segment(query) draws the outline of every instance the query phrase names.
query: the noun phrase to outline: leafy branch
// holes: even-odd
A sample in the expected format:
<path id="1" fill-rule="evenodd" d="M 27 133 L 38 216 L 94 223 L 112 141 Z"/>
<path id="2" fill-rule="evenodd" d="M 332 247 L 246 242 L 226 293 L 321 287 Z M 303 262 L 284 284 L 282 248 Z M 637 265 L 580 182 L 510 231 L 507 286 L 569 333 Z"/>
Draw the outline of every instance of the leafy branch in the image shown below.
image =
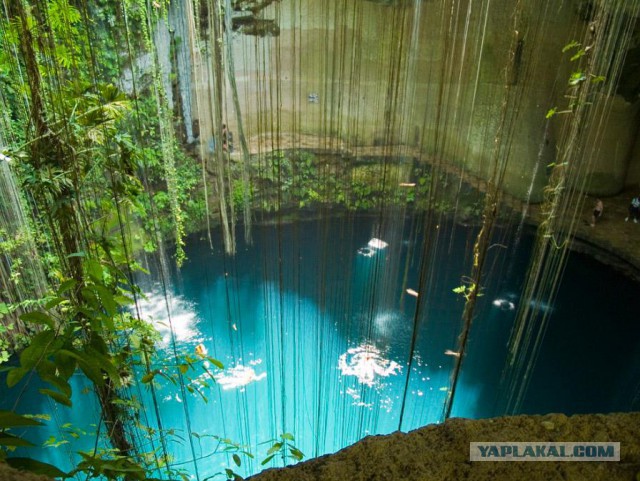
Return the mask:
<path id="1" fill-rule="evenodd" d="M 559 110 L 557 106 L 547 111 L 545 118 L 549 119 L 558 114 L 566 114 L 573 113 L 577 105 L 575 101 L 576 96 L 571 94 L 583 83 L 588 80 L 593 84 L 603 83 L 607 78 L 601 75 L 587 74 L 583 68 L 578 68 L 571 73 L 567 81 L 570 91 L 566 98 L 574 99 L 569 104 L 569 109 Z M 574 62 L 583 58 L 591 51 L 592 47 L 591 45 L 583 47 L 581 43 L 574 40 L 563 47 L 562 53 L 570 52 L 574 52 L 568 61 Z"/>

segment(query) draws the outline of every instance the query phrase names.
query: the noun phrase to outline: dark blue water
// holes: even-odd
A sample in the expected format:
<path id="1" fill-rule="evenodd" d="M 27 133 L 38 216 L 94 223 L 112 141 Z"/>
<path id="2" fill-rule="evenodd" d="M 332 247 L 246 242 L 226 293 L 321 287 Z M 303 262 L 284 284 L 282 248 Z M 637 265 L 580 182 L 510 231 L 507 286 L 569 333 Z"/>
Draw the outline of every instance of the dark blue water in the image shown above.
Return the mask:
<path id="1" fill-rule="evenodd" d="M 455 358 L 445 352 L 456 349 L 464 299 L 452 290 L 464 283 L 463 276 L 470 271 L 472 246 L 479 228 L 446 221 L 399 215 L 385 218 L 346 215 L 299 222 L 255 226 L 253 245 L 239 244 L 238 255 L 231 259 L 205 241 L 193 237 L 187 245 L 188 260 L 179 273 L 172 273 L 166 302 L 159 269 L 151 262 L 152 277 L 141 281 L 148 298 L 140 303 L 143 316 L 161 331 L 160 355 L 155 367 L 176 378 L 175 384 L 156 375 L 157 416 L 148 385 L 133 385 L 130 394 L 143 403 L 139 421 L 156 430 L 138 439 L 147 449 L 161 450 L 157 432 L 163 428 L 174 468 L 204 479 L 232 466 L 233 442 L 256 457 L 241 456 L 243 465 L 235 470 L 243 474 L 259 470 L 273 439 L 286 432 L 295 435 L 294 444 L 308 457 L 335 451 L 367 435 L 412 429 L 441 420 Z M 574 254 L 570 259 L 554 306 L 536 305 L 550 314 L 547 332 L 521 410 L 530 413 L 556 412 L 575 413 L 637 409 L 640 357 L 637 285 L 588 257 Z M 531 235 L 517 238 L 513 230 L 505 228 L 496 231 L 488 259 L 484 287 L 477 306 L 468 349 L 453 406 L 453 416 L 484 417 L 503 414 L 505 392 L 502 380 L 507 344 L 520 299 L 532 243 Z M 52 433 L 71 422 L 88 434 L 76 433 L 86 449 L 92 446 L 99 410 L 91 395 L 81 393 L 85 381 L 78 375 L 73 412 L 31 395 L 20 402 L 22 412 L 53 412 Z M 47 448 L 41 458 L 65 468 L 77 437 L 67 433 L 56 438 L 70 441 L 57 448 Z M 196 354 L 199 345 L 226 367 L 222 371 Z M 191 356 L 193 366 L 181 372 L 175 353 Z M 46 440 L 51 433 L 42 433 L 39 441 Z M 267 466 L 282 464 L 278 457 Z"/>

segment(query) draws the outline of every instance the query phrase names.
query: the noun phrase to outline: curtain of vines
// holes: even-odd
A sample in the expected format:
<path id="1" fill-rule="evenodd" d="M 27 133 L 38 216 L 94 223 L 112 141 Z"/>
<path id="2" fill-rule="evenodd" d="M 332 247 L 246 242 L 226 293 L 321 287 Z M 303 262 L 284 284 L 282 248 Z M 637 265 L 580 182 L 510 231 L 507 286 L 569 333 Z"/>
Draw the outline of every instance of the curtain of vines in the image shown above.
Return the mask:
<path id="1" fill-rule="evenodd" d="M 357 439 L 382 422 L 379 393 L 359 385 L 358 402 L 374 407 L 349 418 L 351 404 L 334 394 L 342 388 L 322 371 L 341 347 L 324 324 L 333 310 L 343 313 L 334 328 L 370 350 L 388 334 L 377 321 L 384 306 L 397 303 L 412 321 L 401 357 L 404 390 L 396 395 L 394 430 L 432 415 L 431 408 L 412 397 L 412 377 L 428 356 L 423 339 L 439 327 L 430 305 L 453 291 L 460 295 L 454 307 L 461 315 L 446 352 L 450 377 L 434 409 L 437 421 L 453 415 L 485 285 L 510 271 L 531 200 L 542 200 L 542 214 L 496 398 L 504 413 L 519 411 L 547 328 L 549 314 L 531 307 L 534 300 L 553 304 L 583 203 L 583 194 L 594 161 L 592 131 L 604 125 L 640 8 L 640 2 L 595 2 L 589 22 L 580 21 L 556 2 L 440 1 L 205 0 L 181 2 L 130 0 L 102 2 L 98 22 L 87 5 L 64 0 L 4 1 L 3 63 L 11 75 L 11 91 L 1 99 L 15 114 L 3 117 L 3 140 L 23 193 L 11 194 L 12 210 L 32 210 L 31 222 L 5 214 L 2 227 L 17 223 L 45 233 L 28 244 L 48 259 L 50 293 L 39 309 L 25 309 L 26 292 L 10 291 L 24 322 L 33 327 L 33 339 L 8 379 L 13 386 L 34 371 L 53 388 L 44 392 L 58 403 L 71 405 L 70 376 L 77 367 L 94 383 L 103 423 L 116 454 L 86 460 L 85 470 L 101 474 L 130 470 L 130 477 L 143 477 L 142 467 L 175 475 L 167 442 L 170 422 L 162 419 L 155 389 L 158 378 L 169 378 L 184 400 L 191 386 L 184 377 L 205 359 L 181 358 L 172 323 L 172 271 L 167 251 L 182 265 L 188 233 L 206 231 L 211 248 L 225 251 L 224 278 L 232 362 L 244 358 L 240 295 L 233 280 L 238 258 L 236 228 L 243 223 L 245 245 L 251 244 L 255 219 L 273 222 L 275 243 L 262 245 L 264 285 L 277 285 L 264 299 L 268 395 L 266 421 L 273 430 L 313 439 L 312 455 Z M 335 253 L 329 225 L 337 212 L 351 223 L 362 213 L 373 219 L 372 239 L 384 239 L 397 259 L 408 231 L 405 264 L 387 265 L 376 257 L 362 292 L 362 311 L 352 305 L 356 288 L 334 280 L 329 264 Z M 289 211 L 301 220 L 310 212 L 317 216 L 321 266 L 312 290 L 322 309 L 313 331 L 304 331 L 300 307 L 287 305 L 287 289 L 303 287 L 302 227 L 287 228 Z M 154 332 L 141 319 L 134 255 L 155 255 L 170 335 L 171 360 L 153 358 Z M 229 449 L 259 445 L 252 432 L 247 398 L 237 393 L 237 418 L 219 422 L 241 425 L 241 438 Z M 148 384 L 154 402 L 145 426 L 131 429 L 134 394 Z M 189 470 L 200 476 L 188 404 L 181 406 L 188 432 Z M 439 277 L 439 264 L 455 261 L 457 284 Z M 312 367 L 302 346 L 310 339 L 319 354 Z M 558 7 L 570 27 L 560 33 L 554 19 Z M 569 61 L 560 50 L 574 39 L 577 54 Z M 41 296 L 45 288 L 35 272 L 33 296 Z M 2 280 L 12 282 L 9 260 L 2 264 Z M 467 249 L 462 255 L 452 253 L 460 234 Z M 361 234 L 351 225 L 341 233 L 349 241 Z M 340 272 L 344 282 L 356 269 L 345 263 Z M 544 115 L 553 105 L 561 105 L 562 113 Z M 413 269 L 419 273 L 413 286 L 408 280 Z M 313 402 L 301 416 L 311 390 Z M 401 292 L 391 281 L 403 278 Z M 140 457 L 141 446 L 155 454 Z M 549 68 L 551 51 L 559 63 Z M 555 146 L 545 147 L 555 131 Z M 279 450 L 292 439 L 282 437 Z"/>

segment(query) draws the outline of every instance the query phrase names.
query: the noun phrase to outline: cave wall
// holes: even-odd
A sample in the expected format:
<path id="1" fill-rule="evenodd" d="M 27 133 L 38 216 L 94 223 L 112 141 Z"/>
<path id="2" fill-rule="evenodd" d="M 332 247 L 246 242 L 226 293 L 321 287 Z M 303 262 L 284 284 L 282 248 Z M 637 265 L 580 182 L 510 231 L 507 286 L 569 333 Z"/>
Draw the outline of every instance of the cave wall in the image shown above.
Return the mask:
<path id="1" fill-rule="evenodd" d="M 625 182 L 628 188 L 634 189 L 638 192 L 640 192 L 640 128 L 636 133 L 633 147 L 629 162 L 629 167 L 626 175 Z"/>
<path id="2" fill-rule="evenodd" d="M 496 161 L 506 164 L 504 187 L 511 195 L 540 202 L 563 127 L 563 116 L 544 119 L 550 107 L 566 108 L 566 85 L 573 65 L 562 48 L 572 40 L 580 39 L 591 24 L 590 1 L 546 2 L 514 2 L 510 0 L 483 2 L 438 0 L 379 2 L 360 0 L 345 3 L 338 0 L 281 0 L 265 9 L 260 18 L 277 19 L 279 36 L 232 35 L 232 48 L 241 113 L 246 135 L 254 144 L 262 140 L 259 151 L 296 146 L 296 136 L 317 136 L 319 148 L 357 152 L 361 146 L 386 145 L 389 156 L 419 152 L 427 161 L 444 160 L 487 179 Z M 594 170 L 587 180 L 586 192 L 604 196 L 619 193 L 636 170 L 629 163 L 638 128 L 638 94 L 623 96 L 612 91 L 595 101 L 590 135 L 582 154 Z M 205 148 L 213 134 L 207 107 L 194 114 L 204 132 L 200 140 Z M 239 129 L 228 85 L 223 117 L 233 132 Z M 192 98 L 211 99 L 208 81 L 194 81 Z M 202 71 L 211 59 L 198 61 Z M 194 74 L 193 79 L 210 76 Z"/>

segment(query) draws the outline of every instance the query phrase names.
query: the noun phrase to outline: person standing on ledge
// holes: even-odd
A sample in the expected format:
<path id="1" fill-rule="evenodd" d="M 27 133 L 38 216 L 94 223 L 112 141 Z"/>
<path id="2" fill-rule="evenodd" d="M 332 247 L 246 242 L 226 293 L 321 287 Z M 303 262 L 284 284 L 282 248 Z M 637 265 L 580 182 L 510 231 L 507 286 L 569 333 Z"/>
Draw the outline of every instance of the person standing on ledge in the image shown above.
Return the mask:
<path id="1" fill-rule="evenodd" d="M 596 199 L 596 203 L 595 203 L 590 226 L 595 228 L 596 221 L 602 216 L 603 208 L 603 204 L 601 200 L 600 199 Z"/>
<path id="2" fill-rule="evenodd" d="M 637 196 L 632 199 L 630 204 L 629 207 L 629 213 L 628 217 L 625 218 L 625 222 L 627 222 L 631 216 L 635 224 L 636 223 L 638 222 L 638 218 L 640 218 L 640 196 Z"/>

